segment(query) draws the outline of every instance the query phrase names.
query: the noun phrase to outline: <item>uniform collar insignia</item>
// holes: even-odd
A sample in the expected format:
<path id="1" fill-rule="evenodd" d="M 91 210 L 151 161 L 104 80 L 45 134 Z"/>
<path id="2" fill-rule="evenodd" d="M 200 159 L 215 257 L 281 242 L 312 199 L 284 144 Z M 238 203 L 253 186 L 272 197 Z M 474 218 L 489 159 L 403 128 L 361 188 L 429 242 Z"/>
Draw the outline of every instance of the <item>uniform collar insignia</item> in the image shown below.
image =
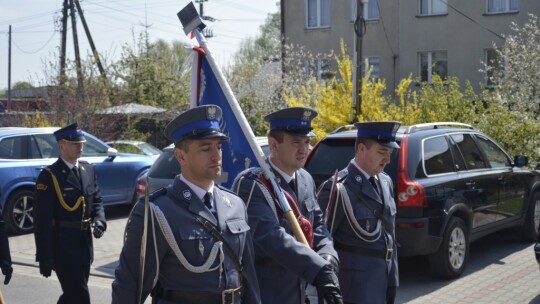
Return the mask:
<path id="1" fill-rule="evenodd" d="M 183 193 L 183 197 L 188 200 L 190 200 L 192 196 L 192 194 L 190 190 L 184 190 Z"/>
<path id="2" fill-rule="evenodd" d="M 362 183 L 362 177 L 360 175 L 356 175 L 358 176 L 355 176 L 355 181 L 358 183 Z"/>

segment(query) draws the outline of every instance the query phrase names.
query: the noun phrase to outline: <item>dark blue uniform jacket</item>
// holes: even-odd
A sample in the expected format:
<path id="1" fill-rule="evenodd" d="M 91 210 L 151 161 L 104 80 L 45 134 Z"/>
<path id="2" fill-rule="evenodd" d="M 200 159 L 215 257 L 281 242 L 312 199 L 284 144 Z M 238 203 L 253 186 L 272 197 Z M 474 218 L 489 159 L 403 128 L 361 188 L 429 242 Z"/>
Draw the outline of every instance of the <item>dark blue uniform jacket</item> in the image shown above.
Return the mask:
<path id="1" fill-rule="evenodd" d="M 47 168 L 51 171 L 42 170 L 38 177 L 36 184 L 34 206 L 34 233 L 36 245 L 36 261 L 48 261 L 53 260 L 55 264 L 60 263 L 64 264 L 91 265 L 93 258 L 93 246 L 91 229 L 85 230 L 53 226 L 53 221 L 62 221 L 79 222 L 85 219 L 89 219 L 93 222 L 100 220 L 105 226 L 106 221 L 101 196 L 93 166 L 87 162 L 79 161 L 80 172 L 82 184 L 61 158 Z M 73 207 L 80 196 L 84 196 L 84 204 L 81 203 L 79 207 L 72 211 L 67 210 L 60 203 L 51 173 L 56 177 L 63 200 L 69 208 Z"/>

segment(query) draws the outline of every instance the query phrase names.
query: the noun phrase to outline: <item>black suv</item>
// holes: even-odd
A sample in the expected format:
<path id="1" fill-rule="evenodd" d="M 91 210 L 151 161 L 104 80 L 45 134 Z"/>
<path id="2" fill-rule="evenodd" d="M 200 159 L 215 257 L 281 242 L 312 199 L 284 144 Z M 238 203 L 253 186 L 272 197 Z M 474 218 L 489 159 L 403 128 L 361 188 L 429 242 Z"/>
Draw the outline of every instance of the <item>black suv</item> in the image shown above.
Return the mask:
<path id="1" fill-rule="evenodd" d="M 517 156 L 512 160 L 496 142 L 471 126 L 460 123 L 429 123 L 410 126 L 402 126 L 395 136 L 401 148 L 394 151 L 391 162 L 384 170 L 392 177 L 397 208 L 396 231 L 400 257 L 423 255 L 428 255 L 432 271 L 444 277 L 453 278 L 460 276 L 466 265 L 470 242 L 495 231 L 510 227 L 519 227 L 525 240 L 536 240 L 537 230 L 540 220 L 540 172 L 521 168 L 529 162 L 525 156 Z M 342 170 L 354 156 L 354 145 L 357 131 L 352 125 L 335 130 L 315 145 L 305 165 L 306 170 L 311 173 L 318 185 L 331 176 L 337 169 Z"/>

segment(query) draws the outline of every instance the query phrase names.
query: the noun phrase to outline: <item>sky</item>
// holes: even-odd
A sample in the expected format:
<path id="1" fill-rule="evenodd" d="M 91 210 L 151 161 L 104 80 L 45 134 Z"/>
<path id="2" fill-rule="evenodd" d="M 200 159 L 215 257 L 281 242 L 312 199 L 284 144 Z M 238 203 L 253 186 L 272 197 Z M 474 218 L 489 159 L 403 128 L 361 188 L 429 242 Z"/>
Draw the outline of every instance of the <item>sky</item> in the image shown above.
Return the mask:
<path id="1" fill-rule="evenodd" d="M 63 0 L 0 0 L 0 90 L 8 88 L 9 28 L 11 24 L 11 86 L 20 81 L 27 81 L 36 86 L 43 84 L 45 67 L 50 62 L 59 63 L 59 49 L 61 42 L 61 21 Z M 102 62 L 111 62 L 119 58 L 125 44 L 134 45 L 135 38 L 148 27 L 150 42 L 161 38 L 168 42 L 181 41 L 189 44 L 196 43 L 195 39 L 189 40 L 184 33 L 176 13 L 188 4 L 189 0 L 79 0 L 96 49 L 103 55 Z M 231 62 L 232 57 L 243 39 L 257 36 L 260 25 L 264 24 L 268 14 L 277 12 L 276 0 L 207 0 L 203 5 L 203 14 L 218 20 L 214 22 L 206 22 L 208 28 L 212 29 L 214 37 L 207 39 L 209 47 L 220 66 L 224 67 Z M 81 58 L 86 58 L 91 51 L 81 20 L 77 17 L 77 33 Z M 75 60 L 70 17 L 68 19 L 67 46 L 67 58 Z M 199 11 L 199 3 L 194 2 L 195 6 Z"/>

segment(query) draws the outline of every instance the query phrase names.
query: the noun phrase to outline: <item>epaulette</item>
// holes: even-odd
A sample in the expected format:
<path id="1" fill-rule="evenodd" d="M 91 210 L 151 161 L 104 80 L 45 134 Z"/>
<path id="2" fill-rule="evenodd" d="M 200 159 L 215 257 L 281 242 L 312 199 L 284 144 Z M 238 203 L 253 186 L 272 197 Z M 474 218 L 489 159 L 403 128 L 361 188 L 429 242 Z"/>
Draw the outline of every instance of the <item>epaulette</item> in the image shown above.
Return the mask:
<path id="1" fill-rule="evenodd" d="M 344 181 L 348 175 L 348 171 L 346 168 L 338 172 L 337 179 L 337 183 L 340 183 Z M 319 189 L 322 189 L 324 185 L 328 183 L 331 184 L 333 183 L 334 175 L 332 175 L 327 179 L 322 182 L 317 188 L 318 189 L 317 192 L 321 190 Z"/>
<path id="2" fill-rule="evenodd" d="M 264 173 L 262 169 L 258 167 L 251 167 L 240 172 L 235 179 L 235 181 L 241 178 L 246 178 L 252 180 L 254 180 L 260 178 L 263 174 Z"/>
<path id="3" fill-rule="evenodd" d="M 163 187 L 156 190 L 149 194 L 149 199 L 150 201 L 154 201 L 155 199 L 159 197 L 167 194 L 167 189 L 164 187 Z"/>
<path id="4" fill-rule="evenodd" d="M 338 172 L 338 181 L 336 182 L 342 182 L 348 175 L 348 171 L 346 168 Z"/>
<path id="5" fill-rule="evenodd" d="M 381 174 L 386 175 L 387 177 L 391 177 L 384 171 L 382 171 Z"/>
<path id="6" fill-rule="evenodd" d="M 215 186 L 216 186 L 221 190 L 235 195 L 236 196 L 238 195 L 233 191 L 223 186 L 215 184 Z"/>

